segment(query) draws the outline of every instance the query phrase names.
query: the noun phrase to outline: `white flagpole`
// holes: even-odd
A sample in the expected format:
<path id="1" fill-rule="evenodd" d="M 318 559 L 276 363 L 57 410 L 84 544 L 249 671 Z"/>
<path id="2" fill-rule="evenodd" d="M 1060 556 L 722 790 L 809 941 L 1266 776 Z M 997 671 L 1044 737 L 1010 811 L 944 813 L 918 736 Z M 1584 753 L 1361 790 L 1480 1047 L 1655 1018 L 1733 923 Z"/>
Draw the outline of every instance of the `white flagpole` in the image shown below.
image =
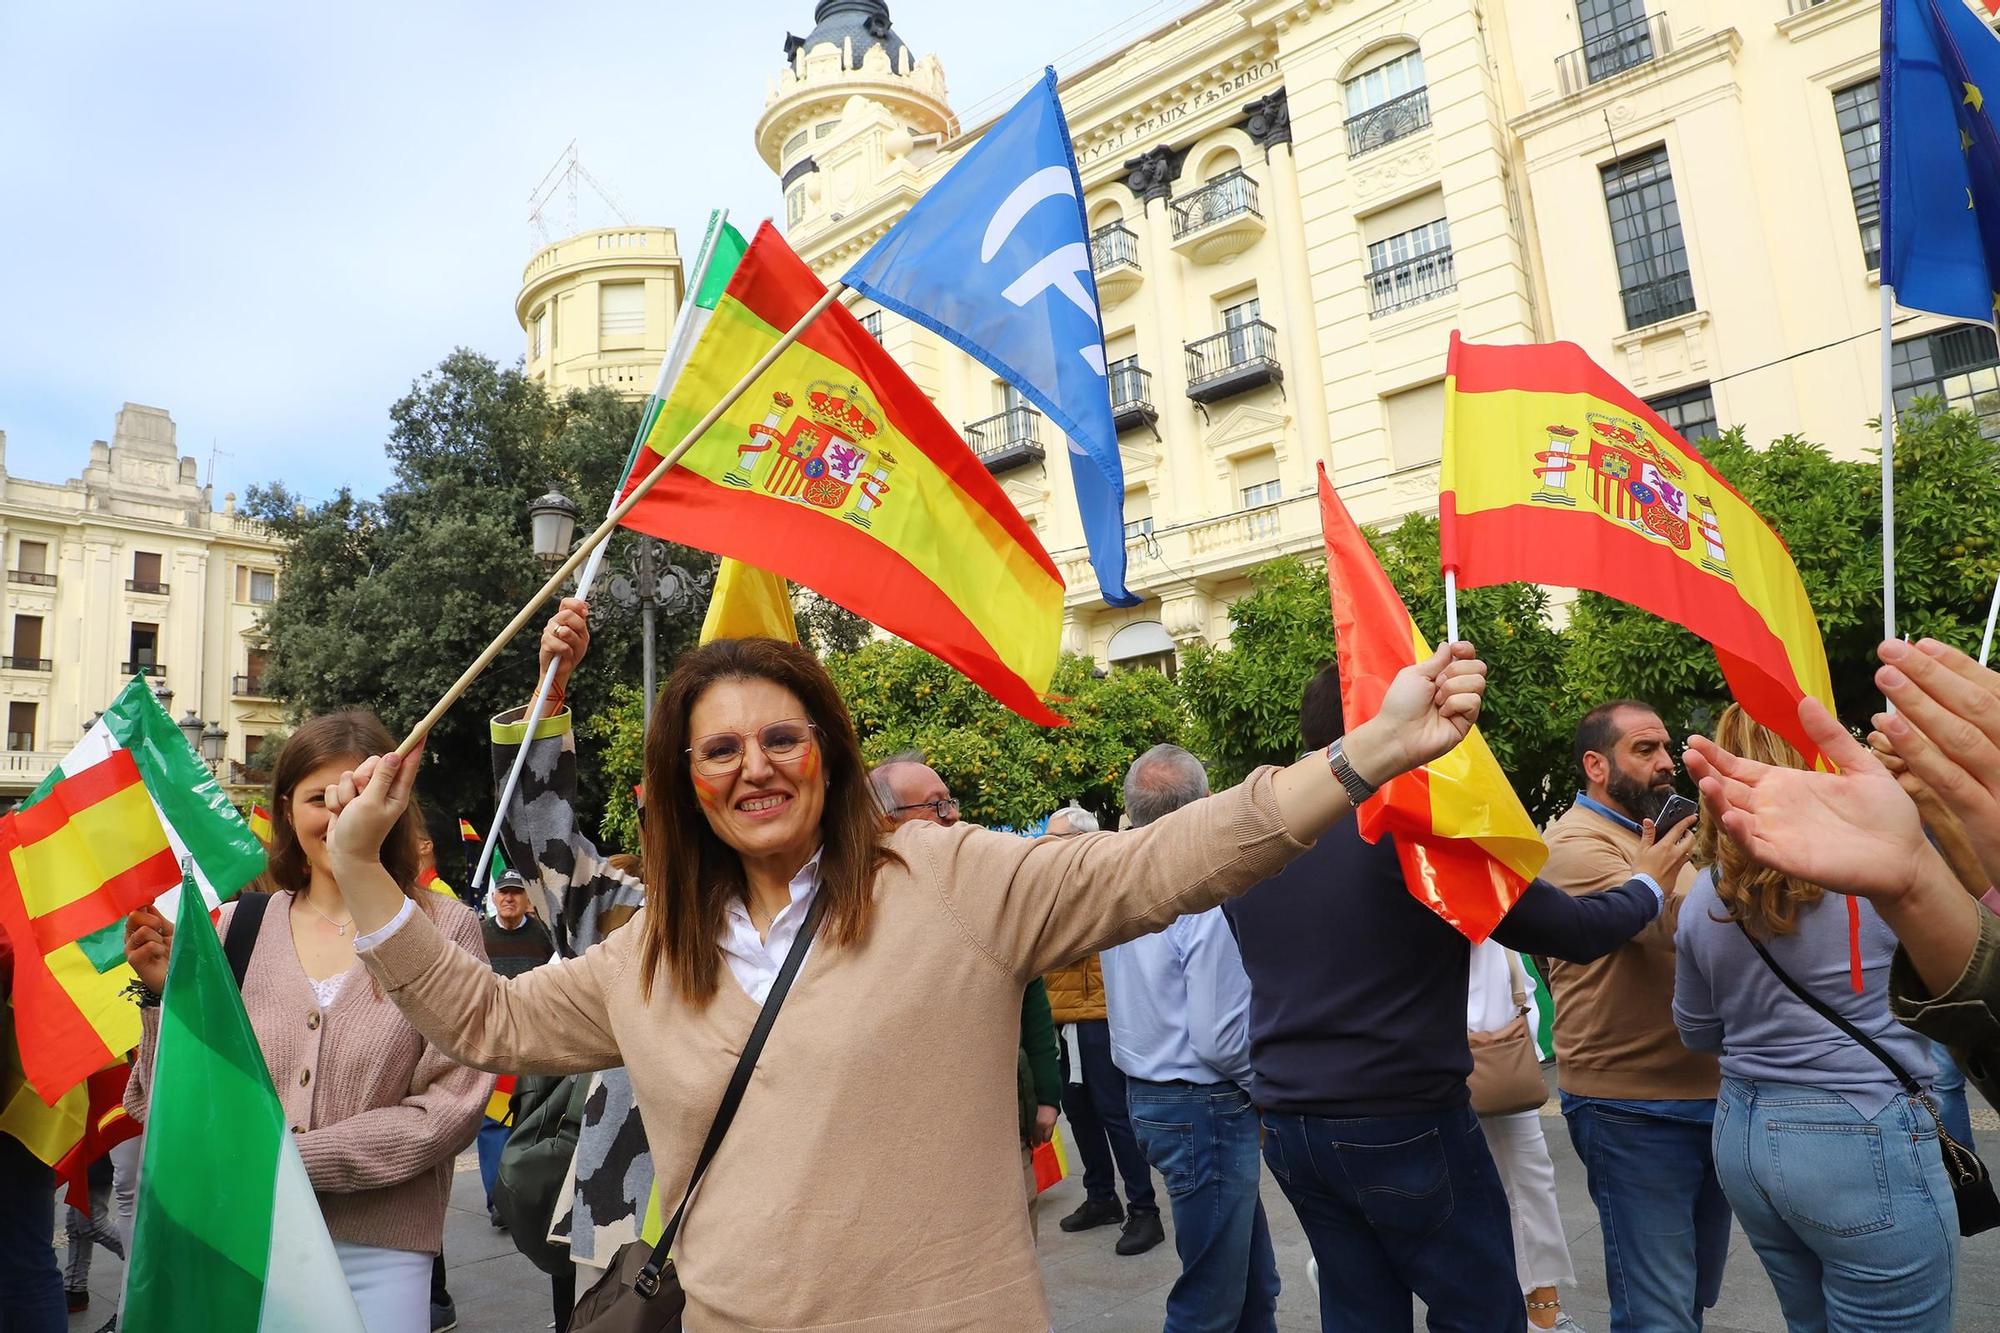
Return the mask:
<path id="1" fill-rule="evenodd" d="M 1883 590 L 1883 637 L 1885 641 L 1897 638 L 1895 592 L 1893 466 L 1895 439 L 1895 409 L 1893 389 L 1893 364 L 1892 323 L 1894 301 L 1892 289 L 1885 282 L 1881 287 L 1881 491 L 1883 527 L 1882 546 Z"/>
<path id="2" fill-rule="evenodd" d="M 684 296 L 652 396 L 631 447 L 625 469 L 628 476 L 643 444 L 644 434 L 655 402 L 668 391 L 667 376 L 688 330 L 695 295 L 700 291 L 722 227 L 727 223 L 728 209 L 713 210 L 696 260 L 694 282 Z M 490 829 L 472 878 L 472 891 L 476 896 L 485 886 L 510 801 L 519 785 L 535 728 L 544 715 L 558 663 L 552 661 L 542 676 L 525 719 L 524 738 L 502 788 Z M 587 596 L 608 550 L 608 541 L 595 546 L 578 579 L 577 587 Z M 616 487 L 607 505 L 607 516 L 617 508 L 618 496 Z"/>
<path id="3" fill-rule="evenodd" d="M 1986 623 L 1979 656 L 1980 666 L 1987 666 L 1995 637 L 1996 621 L 2000 621 L 2000 578 L 1996 578 L 1995 588 Z"/>
<path id="4" fill-rule="evenodd" d="M 1459 640 L 1456 575 L 1455 569 L 1447 567 L 1444 572 L 1447 623 L 1446 634 L 1446 644 L 1453 644 Z"/>

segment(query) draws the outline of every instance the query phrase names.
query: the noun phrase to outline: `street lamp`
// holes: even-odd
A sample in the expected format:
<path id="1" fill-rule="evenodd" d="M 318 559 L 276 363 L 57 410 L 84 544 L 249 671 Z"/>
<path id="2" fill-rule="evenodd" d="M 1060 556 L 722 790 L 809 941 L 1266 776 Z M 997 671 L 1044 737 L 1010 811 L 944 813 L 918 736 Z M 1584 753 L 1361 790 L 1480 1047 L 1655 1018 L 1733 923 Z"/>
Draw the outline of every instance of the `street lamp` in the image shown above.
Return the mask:
<path id="1" fill-rule="evenodd" d="M 531 521 L 533 550 L 536 558 L 546 566 L 556 566 L 567 558 L 570 552 L 579 510 L 575 504 L 559 492 L 552 489 L 529 504 L 529 513 Z"/>
<path id="2" fill-rule="evenodd" d="M 213 773 L 217 771 L 224 756 L 228 733 L 218 721 L 210 721 L 203 730 L 201 736 L 201 754 Z"/>
<path id="3" fill-rule="evenodd" d="M 650 537 L 636 536 L 637 549 L 629 553 L 624 572 L 613 575 L 608 586 L 612 599 L 627 610 L 636 605 L 641 610 L 643 653 L 643 717 L 649 727 L 656 691 L 656 610 L 663 609 L 676 614 L 691 605 L 696 594 L 695 578 L 686 569 L 667 561 L 665 544 Z"/>
<path id="4" fill-rule="evenodd" d="M 154 677 L 155 682 L 151 688 L 154 697 L 162 709 L 171 717 L 171 711 L 174 698 L 174 691 L 166 685 L 164 677 Z"/>
<path id="5" fill-rule="evenodd" d="M 191 751 L 200 755 L 204 723 L 190 707 L 176 725 L 185 738 Z"/>

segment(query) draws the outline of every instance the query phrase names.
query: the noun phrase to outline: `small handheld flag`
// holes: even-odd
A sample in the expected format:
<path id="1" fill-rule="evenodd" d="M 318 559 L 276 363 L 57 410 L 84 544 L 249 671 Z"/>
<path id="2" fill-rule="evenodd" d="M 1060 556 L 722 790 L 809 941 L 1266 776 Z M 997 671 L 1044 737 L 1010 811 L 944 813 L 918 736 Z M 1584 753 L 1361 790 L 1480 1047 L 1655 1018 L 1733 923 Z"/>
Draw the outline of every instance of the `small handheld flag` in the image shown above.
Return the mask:
<path id="1" fill-rule="evenodd" d="M 1133 606 L 1141 600 L 1127 590 L 1123 518 L 1124 479 L 1111 407 L 1101 316 L 1074 151 L 1050 67 L 1037 85 L 981 136 L 956 164 L 844 276 L 844 283 L 952 342 L 1008 380 L 1069 437 L 1073 482 L 1094 571 L 1107 604 Z"/>

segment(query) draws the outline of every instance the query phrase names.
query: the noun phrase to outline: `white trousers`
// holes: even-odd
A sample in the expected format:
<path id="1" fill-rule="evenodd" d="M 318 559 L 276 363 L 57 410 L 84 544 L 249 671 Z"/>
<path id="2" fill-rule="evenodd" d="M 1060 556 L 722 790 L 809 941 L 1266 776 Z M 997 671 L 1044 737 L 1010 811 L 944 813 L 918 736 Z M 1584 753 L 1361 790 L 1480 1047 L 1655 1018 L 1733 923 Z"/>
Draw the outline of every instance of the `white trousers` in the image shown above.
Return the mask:
<path id="1" fill-rule="evenodd" d="M 342 1269 L 368 1333 L 429 1333 L 432 1254 L 334 1241 L 334 1246 Z"/>
<path id="2" fill-rule="evenodd" d="M 1478 1117 L 1509 1201 L 1518 1281 L 1524 1293 L 1545 1286 L 1573 1286 L 1576 1280 L 1559 1208 L 1554 1170 L 1538 1111 L 1531 1110 L 1510 1114 Z"/>

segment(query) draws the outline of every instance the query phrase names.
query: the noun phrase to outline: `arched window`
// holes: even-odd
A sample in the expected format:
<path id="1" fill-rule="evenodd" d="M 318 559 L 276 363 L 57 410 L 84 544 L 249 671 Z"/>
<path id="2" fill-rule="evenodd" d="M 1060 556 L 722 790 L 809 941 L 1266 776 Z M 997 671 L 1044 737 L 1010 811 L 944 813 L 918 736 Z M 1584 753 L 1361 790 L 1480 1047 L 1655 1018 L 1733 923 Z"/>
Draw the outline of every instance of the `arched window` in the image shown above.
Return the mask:
<path id="1" fill-rule="evenodd" d="M 1212 154 L 1204 163 L 1202 177 L 1204 183 L 1212 182 L 1227 173 L 1241 169 L 1241 160 L 1239 154 L 1232 148 L 1224 148 Z"/>
<path id="2" fill-rule="evenodd" d="M 1421 52 L 1413 45 L 1385 47 L 1370 55 L 1345 81 L 1349 154 L 1356 157 L 1429 126 L 1430 109 Z"/>
<path id="3" fill-rule="evenodd" d="M 1177 657 L 1172 639 L 1159 621 L 1148 620 L 1126 625 L 1113 635 L 1107 648 L 1106 657 L 1114 669 L 1153 669 L 1172 677 L 1177 667 Z"/>

